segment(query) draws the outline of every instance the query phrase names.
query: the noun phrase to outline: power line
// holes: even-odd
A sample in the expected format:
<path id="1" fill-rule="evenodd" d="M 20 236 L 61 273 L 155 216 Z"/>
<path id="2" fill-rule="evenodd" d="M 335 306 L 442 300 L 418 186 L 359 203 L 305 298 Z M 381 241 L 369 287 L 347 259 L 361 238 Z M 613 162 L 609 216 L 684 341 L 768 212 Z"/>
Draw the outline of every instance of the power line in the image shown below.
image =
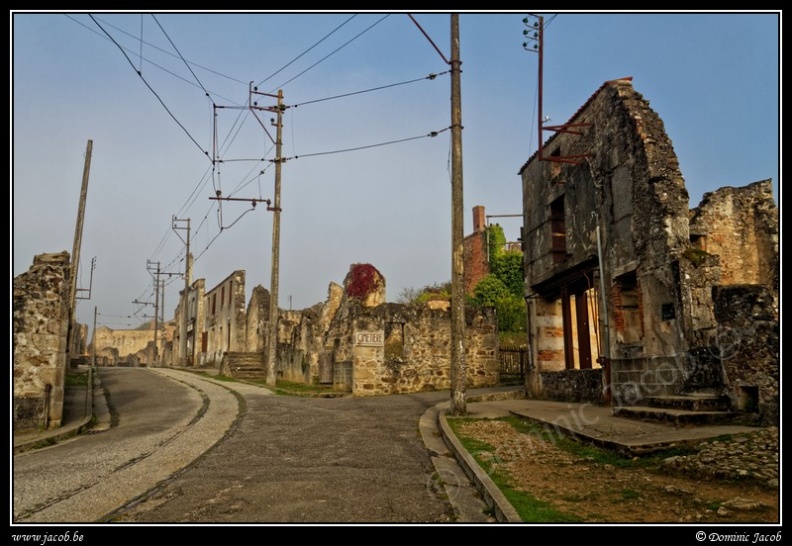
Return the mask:
<path id="1" fill-rule="evenodd" d="M 104 20 L 100 19 L 104 24 L 134 39 L 140 39 L 142 52 L 142 43 L 165 54 L 174 57 L 178 56 L 154 44 L 142 40 L 142 30 L 140 38 Z M 192 61 L 187 61 L 192 65 L 216 75 L 247 86 L 249 82 L 242 81 L 233 77 L 226 75 L 197 63 Z M 69 18 L 82 25 L 79 21 L 73 19 L 66 14 Z M 85 25 L 84 24 L 83 26 L 92 31 L 94 31 Z M 150 60 L 146 59 L 147 61 L 151 62 Z"/>
<path id="2" fill-rule="evenodd" d="M 438 131 L 434 131 L 428 134 L 380 143 L 332 151 L 321 152 L 306 154 L 296 155 L 291 158 L 283 158 L 284 161 L 301 158 L 342 153 L 395 144 L 425 138 L 432 138 L 437 136 L 441 133 L 450 129 L 450 127 Z"/>
<path id="3" fill-rule="evenodd" d="M 178 79 L 194 87 L 200 87 L 199 85 L 149 59 L 145 59 L 149 64 Z M 103 36 L 94 29 L 89 27 L 83 23 L 67 15 L 68 18 L 92 32 L 103 38 L 115 43 L 119 47 L 123 50 L 132 53 L 130 49 L 120 45 L 116 42 L 106 36 Z M 234 103 L 236 102 L 234 101 L 214 92 L 209 92 L 214 96 L 229 102 Z M 121 30 L 119 31 L 134 38 L 134 36 Z M 176 57 L 176 56 L 168 52 L 164 52 L 172 56 Z M 140 70 L 136 69 L 136 72 L 142 72 L 142 66 Z M 203 67 L 202 68 L 211 72 L 211 70 Z M 107 25 L 110 26 L 117 29 L 117 28 L 110 24 Z M 152 45 L 151 47 L 162 50 Z M 192 62 L 196 66 L 200 66 Z M 99 20 L 104 23 L 105 21 Z"/>
<path id="4" fill-rule="evenodd" d="M 299 59 L 317 46 L 345 25 L 354 18 L 358 14 L 353 14 L 353 15 L 332 31 L 317 42 L 312 46 L 296 57 L 291 61 L 266 78 L 260 82 L 258 84 L 256 87 L 260 87 L 264 83 L 276 75 Z"/>
<path id="5" fill-rule="evenodd" d="M 388 17 L 391 14 L 386 14 L 386 15 L 355 36 L 351 39 L 306 69 L 287 81 L 280 85 L 275 89 L 282 89 L 286 85 L 307 72 L 325 60 L 339 51 L 364 34 Z M 275 90 L 271 91 L 275 93 Z"/>
<path id="6" fill-rule="evenodd" d="M 206 96 L 211 99 L 209 92 L 206 89 L 183 56 L 169 36 L 156 17 L 152 13 L 151 15 L 152 17 L 162 31 L 165 36 L 171 44 L 176 51 L 179 57 L 184 63 L 187 68 L 193 76 L 204 92 Z"/>
<path id="7" fill-rule="evenodd" d="M 161 98 L 142 75 L 140 71 L 136 70 L 134 65 L 122 47 L 107 32 L 92 15 L 88 14 L 96 24 L 119 49 L 129 63 L 147 87 L 152 92 L 169 115 L 179 126 L 189 138 L 201 151 L 210 161 L 209 152 L 204 150 L 175 116 L 170 110 Z"/>
<path id="8" fill-rule="evenodd" d="M 426 80 L 434 80 L 438 76 L 449 74 L 451 71 L 447 71 L 437 74 L 432 73 L 424 77 L 400 82 L 354 92 L 308 101 L 292 105 L 293 108 L 305 105 L 352 96 L 399 86 Z"/>

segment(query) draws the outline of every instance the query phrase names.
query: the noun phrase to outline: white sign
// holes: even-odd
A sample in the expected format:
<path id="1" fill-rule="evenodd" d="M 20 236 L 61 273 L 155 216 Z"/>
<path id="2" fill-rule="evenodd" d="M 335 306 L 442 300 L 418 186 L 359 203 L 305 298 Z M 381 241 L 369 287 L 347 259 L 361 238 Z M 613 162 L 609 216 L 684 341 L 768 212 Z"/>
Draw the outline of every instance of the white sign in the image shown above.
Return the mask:
<path id="1" fill-rule="evenodd" d="M 384 331 L 360 331 L 355 333 L 355 346 L 375 346 L 379 347 L 384 345 Z"/>

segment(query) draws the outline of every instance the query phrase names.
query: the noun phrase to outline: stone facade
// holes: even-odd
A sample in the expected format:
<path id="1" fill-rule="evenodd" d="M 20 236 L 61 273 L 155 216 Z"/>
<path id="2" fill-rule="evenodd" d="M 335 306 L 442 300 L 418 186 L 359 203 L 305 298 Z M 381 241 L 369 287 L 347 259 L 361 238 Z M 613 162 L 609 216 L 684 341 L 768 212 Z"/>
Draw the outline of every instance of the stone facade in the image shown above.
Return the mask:
<path id="1" fill-rule="evenodd" d="M 215 366 L 220 364 L 226 352 L 241 352 L 245 350 L 247 318 L 245 295 L 245 271 L 237 270 L 224 280 L 205 294 L 204 301 L 204 323 L 202 336 L 205 336 L 205 351 L 200 352 L 200 366 Z"/>
<path id="2" fill-rule="evenodd" d="M 565 125 L 575 130 L 557 132 L 543 145 L 541 161 L 537 152 L 520 170 L 524 194 L 523 237 L 531 364 L 526 386 L 530 396 L 569 399 L 569 390 L 551 373 L 596 370 L 598 362 L 606 364 L 600 371 L 602 392 L 590 394 L 594 403 L 631 404 L 652 396 L 700 391 L 723 393 L 730 390 L 736 370 L 724 366 L 718 355 L 724 326 L 714 312 L 713 288 L 742 282 L 771 287 L 766 303 L 773 309 L 778 283 L 778 219 L 768 180 L 742 188 L 722 189 L 707 195 L 697 209 L 689 211 L 689 199 L 673 148 L 662 121 L 628 79 L 605 82 Z M 770 376 L 777 367 L 778 355 L 769 354 L 754 366 Z"/>
<path id="3" fill-rule="evenodd" d="M 153 322 L 150 329 L 112 329 L 106 326 L 98 326 L 93 334 L 92 346 L 96 346 L 97 364 L 105 366 L 154 366 L 156 355 L 160 356 L 161 362 L 170 362 L 170 355 L 176 328 L 176 321 L 170 321 L 160 325 L 161 329 L 157 334 L 158 351 L 154 351 L 154 337 Z"/>
<path id="4" fill-rule="evenodd" d="M 65 252 L 35 256 L 32 267 L 26 272 L 13 279 L 13 408 L 14 432 L 60 427 L 63 414 L 64 381 L 67 365 L 67 338 L 70 320 L 69 281 L 71 268 L 69 253 Z"/>
<path id="5" fill-rule="evenodd" d="M 777 294 L 779 287 L 779 227 L 778 208 L 774 205 L 771 180 L 762 180 L 741 188 L 725 187 L 705 194 L 699 206 L 691 211 L 690 229 L 691 239 L 697 248 L 720 258 L 720 282 L 725 285 L 750 284 L 768 285 Z"/>
<path id="6" fill-rule="evenodd" d="M 300 321 L 293 320 L 291 341 L 285 351 L 279 351 L 279 375 L 295 380 L 310 373 L 305 379 L 334 385 L 336 389 L 349 392 L 357 396 L 384 395 L 450 389 L 451 320 L 448 308 L 435 309 L 423 304 L 403 305 L 384 302 L 385 279 L 375 269 L 367 269 L 366 275 L 375 281 L 368 284 L 375 295 L 367 291 L 359 291 L 354 285 L 360 278 L 353 265 L 342 288 L 332 283 L 329 290 L 327 303 L 302 311 Z M 495 386 L 499 380 L 497 321 L 493 309 L 466 309 L 467 358 L 467 377 L 469 387 Z"/>
<path id="7" fill-rule="evenodd" d="M 731 399 L 734 407 L 743 411 L 757 414 L 757 424 L 768 425 L 780 423 L 780 329 L 775 307 L 777 300 L 771 289 L 765 286 L 753 284 L 716 287 L 713 294 L 718 333 L 717 354 L 722 365 L 726 387 L 725 391 Z"/>
<path id="8" fill-rule="evenodd" d="M 195 366 L 199 359 L 199 354 L 206 351 L 205 342 L 203 338 L 203 326 L 205 319 L 205 279 L 198 279 L 192 283 L 188 296 L 187 337 L 187 360 L 184 365 L 191 366 Z"/>
<path id="9" fill-rule="evenodd" d="M 246 315 L 246 351 L 253 353 L 263 353 L 266 346 L 266 337 L 268 333 L 269 316 L 270 296 L 270 292 L 260 285 L 258 285 L 252 289 L 251 298 L 248 305 Z"/>

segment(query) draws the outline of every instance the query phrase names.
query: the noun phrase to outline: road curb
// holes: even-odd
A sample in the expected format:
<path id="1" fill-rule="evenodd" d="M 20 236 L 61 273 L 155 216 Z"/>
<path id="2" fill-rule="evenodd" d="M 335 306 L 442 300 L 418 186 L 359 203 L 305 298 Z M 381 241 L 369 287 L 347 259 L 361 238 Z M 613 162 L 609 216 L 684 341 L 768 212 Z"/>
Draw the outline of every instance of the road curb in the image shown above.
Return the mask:
<path id="1" fill-rule="evenodd" d="M 448 423 L 446 410 L 441 410 L 438 414 L 438 422 L 441 433 L 447 444 L 452 450 L 457 461 L 464 471 L 468 478 L 474 485 L 481 495 L 487 505 L 491 509 L 496 520 L 503 523 L 522 523 L 522 520 L 516 510 L 509 502 L 500 490 L 467 451 L 458 439 Z"/>

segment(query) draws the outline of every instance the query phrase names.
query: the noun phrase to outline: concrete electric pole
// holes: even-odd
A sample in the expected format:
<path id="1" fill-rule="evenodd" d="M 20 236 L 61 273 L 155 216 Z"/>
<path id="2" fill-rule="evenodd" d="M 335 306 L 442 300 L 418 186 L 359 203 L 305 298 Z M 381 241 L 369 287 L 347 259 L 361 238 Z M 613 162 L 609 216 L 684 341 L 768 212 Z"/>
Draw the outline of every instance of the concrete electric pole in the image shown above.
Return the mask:
<path id="1" fill-rule="evenodd" d="M 76 307 L 77 277 L 83 227 L 88 184 L 92 151 L 92 140 L 89 139 L 87 144 L 78 213 L 71 259 L 70 302 L 70 317 L 69 332 L 67 344 L 67 351 L 72 357 L 76 348 L 75 338 L 78 330 L 76 327 Z"/>
<path id="2" fill-rule="evenodd" d="M 466 414 L 466 402 L 465 395 L 467 379 L 465 327 L 464 247 L 464 221 L 462 161 L 461 114 L 461 68 L 459 38 L 459 15 L 454 13 L 451 18 L 451 108 L 452 154 L 452 282 L 451 313 L 451 403 L 450 412 L 453 416 Z"/>
<path id="3" fill-rule="evenodd" d="M 282 137 L 283 92 L 279 89 L 277 98 L 276 139 L 275 176 L 273 203 L 272 258 L 270 294 L 269 325 L 266 366 L 266 385 L 275 387 L 276 381 L 277 341 L 278 335 L 278 295 L 279 273 L 280 218 L 281 206 L 280 201 L 281 187 Z"/>
<path id="4" fill-rule="evenodd" d="M 177 219 L 174 215 L 173 220 L 173 228 L 177 235 L 179 229 L 186 229 L 186 240 L 184 241 L 186 246 L 184 279 L 185 283 L 181 301 L 181 317 L 179 328 L 180 333 L 179 338 L 179 358 L 178 362 L 182 366 L 188 365 L 189 361 L 187 353 L 188 308 L 191 279 L 190 233 L 190 219 Z M 186 227 L 179 227 L 176 222 L 186 222 Z"/>

